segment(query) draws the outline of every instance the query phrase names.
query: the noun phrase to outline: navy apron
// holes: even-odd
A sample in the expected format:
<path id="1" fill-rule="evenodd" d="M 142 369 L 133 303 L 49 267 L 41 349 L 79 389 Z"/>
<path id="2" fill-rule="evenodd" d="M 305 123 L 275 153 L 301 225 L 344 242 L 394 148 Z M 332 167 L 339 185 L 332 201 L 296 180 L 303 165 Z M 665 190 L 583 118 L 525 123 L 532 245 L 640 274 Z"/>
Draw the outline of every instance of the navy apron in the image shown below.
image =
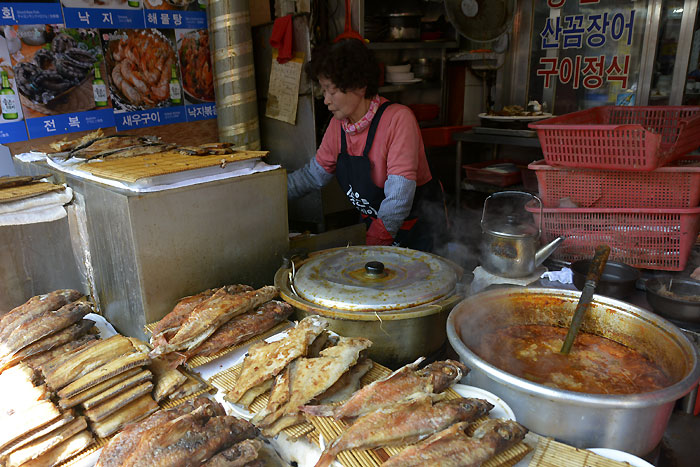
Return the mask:
<path id="1" fill-rule="evenodd" d="M 371 176 L 371 165 L 369 157 L 369 152 L 373 142 L 379 122 L 385 110 L 392 102 L 385 102 L 380 106 L 371 122 L 362 156 L 352 156 L 348 154 L 345 133 L 341 124 L 341 146 L 336 165 L 336 176 L 340 186 L 354 207 L 361 213 L 362 217 L 368 228 L 377 217 L 381 203 L 385 198 L 384 190 L 373 183 Z M 425 193 L 438 185 L 432 180 L 417 188 L 415 194 L 411 211 L 395 236 L 393 245 L 425 251 L 430 251 L 433 245 L 432 234 L 429 223 L 418 217 L 418 211 Z"/>

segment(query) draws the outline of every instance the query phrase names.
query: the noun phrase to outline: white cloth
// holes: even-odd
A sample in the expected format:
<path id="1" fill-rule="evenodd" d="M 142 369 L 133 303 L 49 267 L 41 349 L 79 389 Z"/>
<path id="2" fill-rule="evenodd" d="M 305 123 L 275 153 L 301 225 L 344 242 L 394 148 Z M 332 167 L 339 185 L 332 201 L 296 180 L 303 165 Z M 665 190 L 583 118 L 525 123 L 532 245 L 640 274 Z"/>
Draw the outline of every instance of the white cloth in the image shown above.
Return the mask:
<path id="1" fill-rule="evenodd" d="M 565 284 L 573 284 L 573 271 L 569 268 L 565 267 L 558 271 L 548 271 L 542 274 L 541 277 L 549 280 L 555 282 L 559 282 Z"/>
<path id="2" fill-rule="evenodd" d="M 73 191 L 68 186 L 63 191 L 47 193 L 22 200 L 4 203 L 0 203 L 0 226 L 21 225 L 55 221 L 61 219 L 67 215 L 64 205 L 70 202 L 73 197 Z"/>

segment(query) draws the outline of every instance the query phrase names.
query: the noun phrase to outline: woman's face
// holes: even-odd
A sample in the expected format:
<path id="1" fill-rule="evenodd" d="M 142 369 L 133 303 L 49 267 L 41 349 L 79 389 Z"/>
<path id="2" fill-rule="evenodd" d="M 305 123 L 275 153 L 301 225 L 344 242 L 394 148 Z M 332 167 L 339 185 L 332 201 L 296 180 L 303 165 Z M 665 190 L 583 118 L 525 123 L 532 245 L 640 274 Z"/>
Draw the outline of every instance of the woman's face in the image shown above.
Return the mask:
<path id="1" fill-rule="evenodd" d="M 336 119 L 341 120 L 349 118 L 352 124 L 364 116 L 366 110 L 362 104 L 364 100 L 365 88 L 343 92 L 335 86 L 332 81 L 326 78 L 319 77 L 319 83 L 322 89 L 324 98 L 324 103 L 328 108 Z"/>

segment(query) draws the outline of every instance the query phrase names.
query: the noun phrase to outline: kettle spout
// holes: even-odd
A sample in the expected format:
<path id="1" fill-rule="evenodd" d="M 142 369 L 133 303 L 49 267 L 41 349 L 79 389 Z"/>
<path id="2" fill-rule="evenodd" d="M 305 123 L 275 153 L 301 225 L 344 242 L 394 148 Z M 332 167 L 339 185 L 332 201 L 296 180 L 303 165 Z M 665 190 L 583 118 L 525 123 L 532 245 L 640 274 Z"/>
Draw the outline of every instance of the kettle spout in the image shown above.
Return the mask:
<path id="1" fill-rule="evenodd" d="M 548 244 L 544 246 L 536 252 L 535 257 L 535 267 L 540 266 L 556 249 L 566 238 L 564 236 L 560 236 Z"/>

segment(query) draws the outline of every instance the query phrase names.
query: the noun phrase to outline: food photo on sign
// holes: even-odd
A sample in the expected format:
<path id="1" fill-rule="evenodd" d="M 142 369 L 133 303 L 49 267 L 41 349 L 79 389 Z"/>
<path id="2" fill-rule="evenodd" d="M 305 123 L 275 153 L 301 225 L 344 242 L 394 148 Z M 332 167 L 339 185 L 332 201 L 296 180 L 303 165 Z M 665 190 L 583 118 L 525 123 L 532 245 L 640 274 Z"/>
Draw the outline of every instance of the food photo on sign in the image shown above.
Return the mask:
<path id="1" fill-rule="evenodd" d="M 182 104 L 182 93 L 173 30 L 147 29 L 120 29 L 116 30 L 100 30 L 104 48 L 109 80 L 109 86 L 113 96 L 115 112 L 126 112 L 173 106 Z"/>
<path id="2" fill-rule="evenodd" d="M 177 45 L 182 81 L 181 83 L 184 91 L 185 102 L 189 104 L 196 104 L 215 101 L 208 30 L 176 29 Z"/>
<path id="3" fill-rule="evenodd" d="M 144 8 L 149 9 L 165 10 L 196 11 L 200 10 L 204 12 L 208 0 L 143 0 Z"/>
<path id="4" fill-rule="evenodd" d="M 96 29 L 71 29 L 55 23 L 55 25 L 20 25 L 12 27 L 17 35 L 19 42 L 14 44 L 13 49 L 19 45 L 19 49 L 11 55 L 13 73 L 24 114 L 27 119 L 109 108 L 111 104 L 109 94 L 104 81 L 105 68 L 102 50 Z"/>
<path id="5" fill-rule="evenodd" d="M 17 122 L 22 121 L 24 117 L 19 100 L 18 91 L 10 54 L 18 52 L 21 47 L 21 43 L 12 26 L 6 25 L 0 33 L 0 124 L 4 123 Z"/>
<path id="6" fill-rule="evenodd" d="M 114 9 L 142 9 L 142 0 L 61 0 L 61 2 L 64 7 L 75 8 L 91 8 Z"/>

